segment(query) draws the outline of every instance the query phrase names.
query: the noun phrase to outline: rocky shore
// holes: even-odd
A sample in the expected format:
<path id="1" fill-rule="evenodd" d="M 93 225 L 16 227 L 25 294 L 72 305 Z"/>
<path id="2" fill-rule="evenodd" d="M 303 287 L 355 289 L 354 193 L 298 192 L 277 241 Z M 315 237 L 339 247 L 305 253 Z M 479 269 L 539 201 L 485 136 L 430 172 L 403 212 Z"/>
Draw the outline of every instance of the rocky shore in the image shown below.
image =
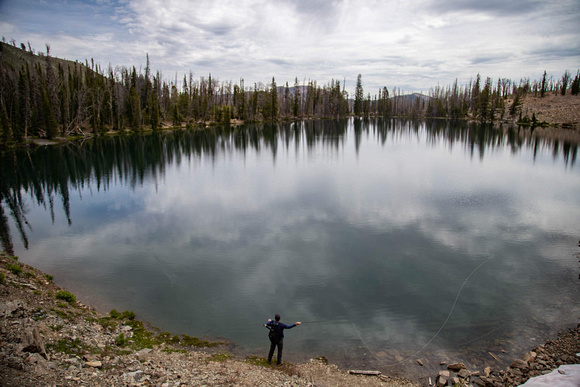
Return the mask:
<path id="1" fill-rule="evenodd" d="M 281 367 L 267 365 L 266 359 L 257 357 L 237 358 L 227 349 L 232 343 L 209 341 L 184 335 L 178 336 L 150 328 L 136 319 L 134 313 L 112 311 L 107 316 L 77 301 L 75 296 L 54 284 L 51 276 L 18 262 L 16 258 L 0 252 L 0 386 L 237 386 L 420 386 L 409 380 L 381 375 L 355 375 L 328 364 L 323 357 L 301 364 L 284 363 Z M 506 386 L 519 385 L 531 377 L 547 373 L 561 365 L 580 363 L 580 324 L 579 326 L 536 348 L 513 362 L 508 370 L 469 370 L 461 363 L 441 365 L 442 371 L 428 380 L 432 385 L 485 386 Z"/>

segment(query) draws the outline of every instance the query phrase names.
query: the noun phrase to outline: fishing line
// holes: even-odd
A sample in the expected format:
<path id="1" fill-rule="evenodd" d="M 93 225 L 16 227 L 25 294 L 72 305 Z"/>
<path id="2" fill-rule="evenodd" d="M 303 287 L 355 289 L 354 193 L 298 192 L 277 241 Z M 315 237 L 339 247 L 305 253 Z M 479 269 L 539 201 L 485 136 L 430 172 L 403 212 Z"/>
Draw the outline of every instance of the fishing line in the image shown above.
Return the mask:
<path id="1" fill-rule="evenodd" d="M 428 346 L 439 334 L 443 329 L 449 320 L 454 310 L 457 303 L 459 297 L 464 287 L 472 275 L 482 266 L 486 263 L 493 258 L 494 254 L 491 254 L 489 258 L 479 264 L 467 277 L 464 281 L 459 290 L 455 298 L 454 302 L 450 311 L 446 319 L 439 329 L 430 340 L 417 351 L 411 355 L 400 361 L 387 366 L 392 367 L 402 363 L 406 361 L 415 356 Z M 353 325 L 359 337 L 369 352 L 380 362 L 382 362 L 374 352 L 373 352 L 362 338 L 354 322 Z"/>

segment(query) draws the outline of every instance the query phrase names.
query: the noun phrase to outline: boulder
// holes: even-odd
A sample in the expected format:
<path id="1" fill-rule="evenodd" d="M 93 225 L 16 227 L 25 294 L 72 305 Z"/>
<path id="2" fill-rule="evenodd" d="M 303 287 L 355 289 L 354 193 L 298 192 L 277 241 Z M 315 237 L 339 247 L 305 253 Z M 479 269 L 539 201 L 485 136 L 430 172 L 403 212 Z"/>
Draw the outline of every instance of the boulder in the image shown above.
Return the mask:
<path id="1" fill-rule="evenodd" d="M 510 366 L 512 368 L 514 368 L 524 370 L 529 369 L 529 366 L 527 361 L 520 359 L 515 359 Z"/>
<path id="2" fill-rule="evenodd" d="M 471 373 L 466 369 L 461 369 L 457 374 L 460 378 L 465 379 L 469 378 L 471 375 Z"/>
<path id="3" fill-rule="evenodd" d="M 25 339 L 23 345 L 22 352 L 37 353 L 41 354 L 44 358 L 48 360 L 48 356 L 46 352 L 44 342 L 40 336 L 38 329 L 34 327 L 27 330 L 25 334 Z"/>
<path id="4" fill-rule="evenodd" d="M 535 361 L 537 357 L 537 353 L 532 351 L 530 351 L 523 356 L 523 360 L 529 363 L 531 363 Z"/>
<path id="5" fill-rule="evenodd" d="M 85 361 L 85 366 L 95 368 L 102 368 L 102 362 L 100 361 L 87 361 L 86 363 Z"/>
<path id="6" fill-rule="evenodd" d="M 467 367 L 462 363 L 452 363 L 454 364 L 450 364 L 446 367 L 450 370 L 455 372 L 459 372 L 462 369 L 466 369 Z"/>
<path id="7" fill-rule="evenodd" d="M 439 372 L 437 376 L 436 383 L 437 387 L 441 387 L 446 386 L 449 379 L 450 375 L 449 371 L 445 371 L 445 370 Z"/>

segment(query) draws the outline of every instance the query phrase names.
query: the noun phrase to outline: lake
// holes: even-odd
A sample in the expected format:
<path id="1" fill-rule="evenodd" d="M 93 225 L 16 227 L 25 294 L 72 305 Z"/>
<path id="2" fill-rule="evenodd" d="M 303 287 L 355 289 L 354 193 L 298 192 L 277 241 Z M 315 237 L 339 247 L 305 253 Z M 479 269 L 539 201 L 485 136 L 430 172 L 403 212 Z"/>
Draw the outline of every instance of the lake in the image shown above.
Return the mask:
<path id="1" fill-rule="evenodd" d="M 13 250 L 20 260 L 53 275 L 56 283 L 74 292 L 81 301 L 107 313 L 111 309 L 135 311 L 137 317 L 173 334 L 231 339 L 239 353 L 266 356 L 269 343 L 263 322 L 280 312 L 285 323 L 305 322 L 287 333 L 284 360 L 297 361 L 322 356 L 343 367 L 378 369 L 391 374 L 432 375 L 442 361 L 463 361 L 473 370 L 505 365 L 564 329 L 575 326 L 580 316 L 580 285 L 578 263 L 580 231 L 580 170 L 577 164 L 578 143 L 535 137 L 530 129 L 490 126 L 464 122 L 351 119 L 298 122 L 109 137 L 6 153 L 2 156 L 0 233 L 4 249 Z"/>

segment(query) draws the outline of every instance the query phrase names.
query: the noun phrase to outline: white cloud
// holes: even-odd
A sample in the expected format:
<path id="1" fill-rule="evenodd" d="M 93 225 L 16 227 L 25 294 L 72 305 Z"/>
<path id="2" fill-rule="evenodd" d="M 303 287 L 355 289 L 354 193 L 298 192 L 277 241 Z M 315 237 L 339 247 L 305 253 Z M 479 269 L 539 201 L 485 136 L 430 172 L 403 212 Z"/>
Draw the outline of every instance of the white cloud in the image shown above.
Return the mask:
<path id="1" fill-rule="evenodd" d="M 205 76 L 209 73 L 221 80 L 237 80 L 243 76 L 248 86 L 255 82 L 267 82 L 275 75 L 278 84 L 293 83 L 294 78 L 316 80 L 321 84 L 346 77 L 348 90 L 352 91 L 357 74 L 362 73 L 365 90 L 374 94 L 379 87 L 399 87 L 409 91 L 426 91 L 432 86 L 451 84 L 456 77 L 462 84 L 479 73 L 484 77 L 537 78 L 546 70 L 556 76 L 577 66 L 580 55 L 577 21 L 580 11 L 576 0 L 554 3 L 524 0 L 513 2 L 448 1 L 426 0 L 414 2 L 329 0 L 310 1 L 302 0 L 243 0 L 239 1 L 129 0 L 121 2 L 99 1 L 92 3 L 70 4 L 58 1 L 42 4 L 34 0 L 20 2 L 6 1 L 0 15 L 0 29 L 7 38 L 31 42 L 38 48 L 49 42 L 55 55 L 75 59 L 94 58 L 102 64 L 143 66 L 145 54 L 149 53 L 153 67 L 173 77 L 176 71 L 179 78 L 191 70 L 197 76 Z"/>

